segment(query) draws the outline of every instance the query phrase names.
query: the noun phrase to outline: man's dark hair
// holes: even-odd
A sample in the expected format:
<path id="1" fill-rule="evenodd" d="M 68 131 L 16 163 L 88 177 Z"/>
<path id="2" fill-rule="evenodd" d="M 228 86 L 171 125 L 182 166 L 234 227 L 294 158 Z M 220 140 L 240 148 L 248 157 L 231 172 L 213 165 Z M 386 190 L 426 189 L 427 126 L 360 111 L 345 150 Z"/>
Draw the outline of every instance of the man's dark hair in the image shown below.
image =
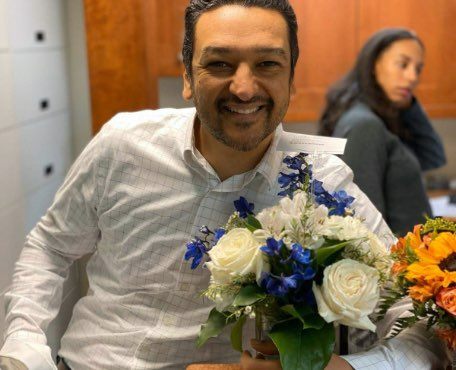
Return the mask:
<path id="1" fill-rule="evenodd" d="M 319 124 L 319 134 L 329 136 L 331 136 L 339 119 L 355 102 L 360 101 L 364 103 L 383 120 L 388 130 L 401 137 L 406 137 L 407 133 L 401 124 L 399 116 L 400 111 L 389 99 L 378 82 L 375 75 L 375 65 L 380 56 L 395 42 L 402 40 L 416 40 L 424 50 L 424 46 L 422 42 L 414 32 L 403 28 L 388 28 L 379 31 L 370 37 L 359 53 L 354 67 L 340 80 L 333 85 L 329 90 L 326 97 L 326 105 L 323 111 Z"/>
<path id="2" fill-rule="evenodd" d="M 299 54 L 299 50 L 297 34 L 297 28 L 298 28 L 296 16 L 293 9 L 287 0 L 191 0 L 185 12 L 185 32 L 182 51 L 183 61 L 187 74 L 191 79 L 192 75 L 192 62 L 194 47 L 195 26 L 198 19 L 204 13 L 222 6 L 229 5 L 240 5 L 246 7 L 256 7 L 274 10 L 280 13 L 284 18 L 288 26 L 288 34 L 291 53 L 291 67 L 290 78 L 293 78 L 295 66 L 297 62 Z"/>

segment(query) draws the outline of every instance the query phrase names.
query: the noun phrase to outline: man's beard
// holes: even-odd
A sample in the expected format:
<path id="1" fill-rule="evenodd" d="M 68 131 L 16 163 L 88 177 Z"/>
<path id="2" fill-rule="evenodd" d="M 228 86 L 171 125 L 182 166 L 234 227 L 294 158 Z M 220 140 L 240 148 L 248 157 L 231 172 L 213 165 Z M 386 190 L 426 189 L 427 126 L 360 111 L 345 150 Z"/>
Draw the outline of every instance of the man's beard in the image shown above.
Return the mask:
<path id="1" fill-rule="evenodd" d="M 287 105 L 273 117 L 272 112 L 274 104 L 270 98 L 265 105 L 260 109 L 266 109 L 266 117 L 261 127 L 260 126 L 261 133 L 254 132 L 255 134 L 241 141 L 235 139 L 229 136 L 225 131 L 222 123 L 223 119 L 221 116 L 222 106 L 220 102 L 216 104 L 217 108 L 217 113 L 212 120 L 208 109 L 202 108 L 208 106 L 203 103 L 200 104 L 200 101 L 197 94 L 195 94 L 194 101 L 196 107 L 199 120 L 202 126 L 217 140 L 227 146 L 237 151 L 246 152 L 253 150 L 267 137 L 274 132 L 276 128 L 284 116 L 289 105 Z M 240 129 L 247 129 L 253 123 L 245 122 L 240 122 L 235 125 Z"/>

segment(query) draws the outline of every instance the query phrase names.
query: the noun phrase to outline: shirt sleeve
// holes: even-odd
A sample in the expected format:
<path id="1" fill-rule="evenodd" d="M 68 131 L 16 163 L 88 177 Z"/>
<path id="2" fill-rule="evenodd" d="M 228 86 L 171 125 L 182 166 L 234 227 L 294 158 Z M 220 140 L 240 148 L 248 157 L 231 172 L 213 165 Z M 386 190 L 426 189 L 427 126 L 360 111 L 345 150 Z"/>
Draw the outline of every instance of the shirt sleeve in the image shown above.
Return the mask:
<path id="1" fill-rule="evenodd" d="M 418 101 L 416 98 L 409 109 L 405 110 L 400 114 L 405 126 L 409 131 L 411 137 L 403 142 L 412 150 L 419 161 L 422 170 L 425 171 L 438 168 L 442 166 L 446 163 L 446 158 L 443 145 L 441 140 Z"/>
<path id="2" fill-rule="evenodd" d="M 63 285 L 73 261 L 86 254 L 94 251 L 99 235 L 97 211 L 98 198 L 101 191 L 97 179 L 97 174 L 100 163 L 100 134 L 87 147 L 73 165 L 57 194 L 50 208 L 26 238 L 25 245 L 15 266 L 11 286 L 5 295 L 6 322 L 5 329 L 5 342 L 0 352 L 0 356 L 15 358 L 21 361 L 31 370 L 48 370 L 56 368 L 45 335 L 49 322 L 57 315 L 62 301 Z"/>
<path id="3" fill-rule="evenodd" d="M 419 323 L 408 329 L 405 330 L 396 337 L 382 341 L 374 346 L 369 350 L 362 352 L 345 356 L 341 356 L 356 370 L 409 370 L 407 369 L 421 370 L 444 369 L 450 362 L 448 352 L 441 341 L 433 335 L 432 331 L 427 331 L 424 323 Z"/>
<path id="4" fill-rule="evenodd" d="M 427 330 L 425 322 L 419 322 L 410 328 L 403 330 L 400 334 L 393 338 L 387 339 L 390 335 L 393 327 L 396 320 L 402 317 L 410 316 L 409 310 L 412 309 L 412 301 L 408 298 L 398 302 L 389 309 L 382 320 L 377 323 L 377 334 L 382 340 L 367 350 L 342 357 L 356 370 L 360 369 L 365 370 L 406 370 L 410 369 L 423 370 L 434 370 L 445 368 L 445 364 L 449 364 L 449 353 L 442 341 L 435 336 L 432 330 Z"/>

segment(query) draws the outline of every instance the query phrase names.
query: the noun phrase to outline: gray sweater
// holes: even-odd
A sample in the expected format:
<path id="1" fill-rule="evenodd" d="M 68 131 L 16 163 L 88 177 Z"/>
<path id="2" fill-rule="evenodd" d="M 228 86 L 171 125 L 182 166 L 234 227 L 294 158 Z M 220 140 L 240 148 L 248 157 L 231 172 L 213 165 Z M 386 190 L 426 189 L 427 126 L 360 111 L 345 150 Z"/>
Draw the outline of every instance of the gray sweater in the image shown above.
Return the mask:
<path id="1" fill-rule="evenodd" d="M 353 105 L 337 122 L 333 136 L 343 137 L 348 139 L 343 159 L 352 169 L 354 173 L 354 182 L 364 191 L 381 213 L 394 233 L 400 235 L 412 230 L 414 225 L 423 222 L 425 215 L 431 216 L 431 209 L 425 191 L 421 175 L 422 171 L 439 167 L 445 163 L 444 149 L 440 140 L 416 99 L 411 107 L 402 113 L 402 121 L 411 132 L 411 141 L 403 141 L 397 136 L 389 131 L 381 119 L 366 105 L 360 102 Z"/>

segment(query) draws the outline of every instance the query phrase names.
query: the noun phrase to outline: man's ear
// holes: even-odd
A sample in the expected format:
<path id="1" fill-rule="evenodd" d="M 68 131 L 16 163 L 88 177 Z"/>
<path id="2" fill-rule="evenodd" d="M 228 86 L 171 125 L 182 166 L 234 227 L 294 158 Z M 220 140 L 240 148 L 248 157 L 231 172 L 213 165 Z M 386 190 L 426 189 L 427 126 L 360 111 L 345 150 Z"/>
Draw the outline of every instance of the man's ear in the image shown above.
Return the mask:
<path id="1" fill-rule="evenodd" d="M 192 85 L 189 77 L 186 71 L 184 71 L 183 76 L 183 87 L 182 96 L 184 99 L 185 100 L 191 100 L 193 95 L 191 85 Z"/>

